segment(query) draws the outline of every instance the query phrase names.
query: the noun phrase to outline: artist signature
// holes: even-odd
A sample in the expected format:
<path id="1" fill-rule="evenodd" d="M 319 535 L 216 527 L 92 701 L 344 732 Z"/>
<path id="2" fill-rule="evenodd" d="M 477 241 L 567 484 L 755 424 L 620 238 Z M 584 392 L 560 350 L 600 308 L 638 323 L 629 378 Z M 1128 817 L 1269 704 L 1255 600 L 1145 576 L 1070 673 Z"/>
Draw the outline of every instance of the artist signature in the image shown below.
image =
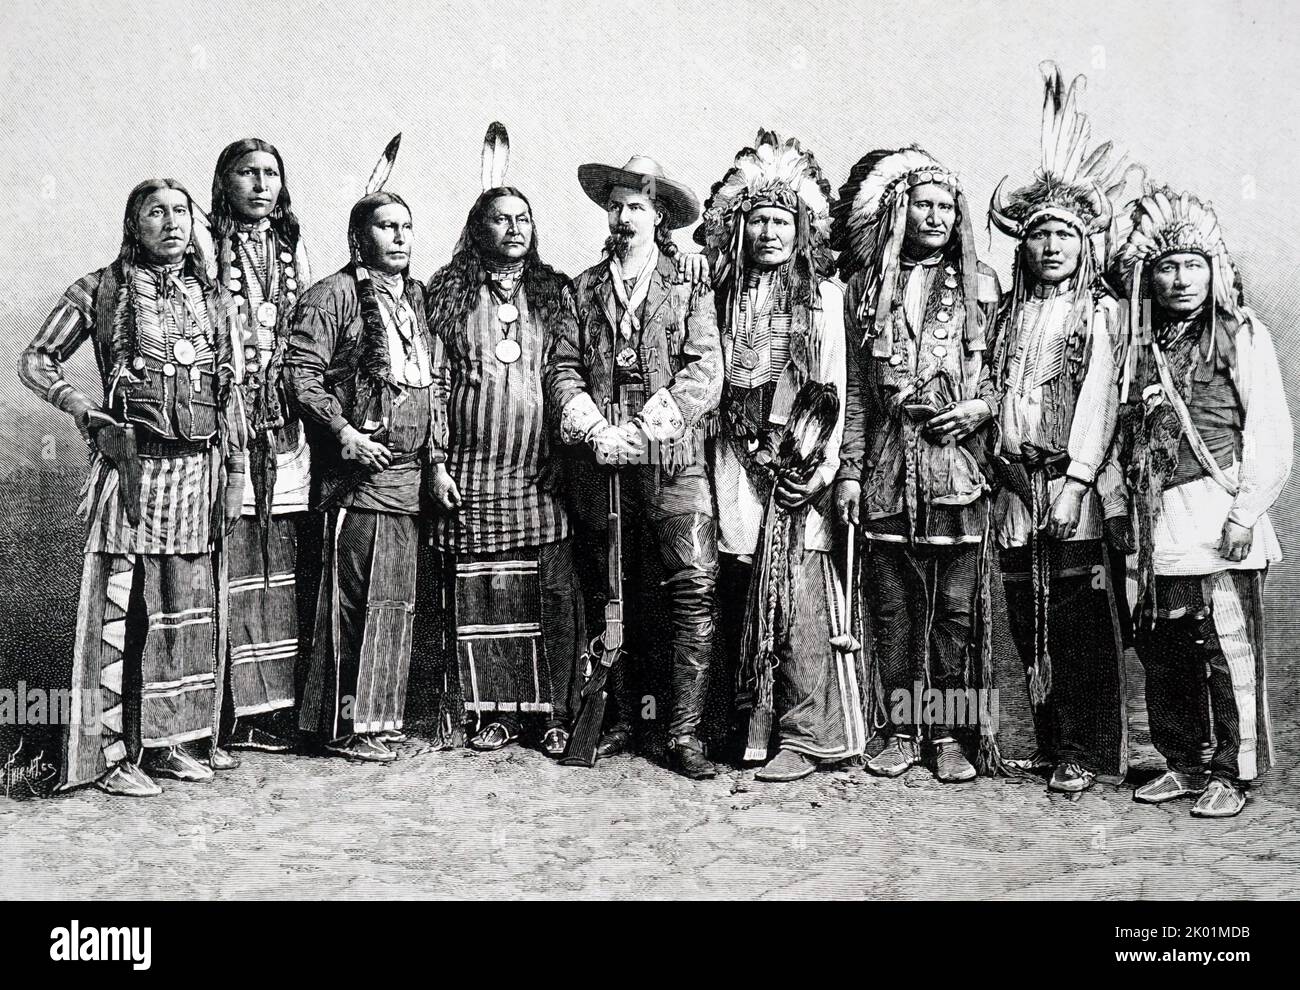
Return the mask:
<path id="1" fill-rule="evenodd" d="M 43 751 L 30 758 L 23 755 L 24 741 L 20 736 L 18 747 L 8 756 L 0 767 L 0 788 L 6 798 L 24 793 L 30 796 L 46 796 L 49 792 L 49 785 L 57 776 L 57 767 L 45 760 Z"/>

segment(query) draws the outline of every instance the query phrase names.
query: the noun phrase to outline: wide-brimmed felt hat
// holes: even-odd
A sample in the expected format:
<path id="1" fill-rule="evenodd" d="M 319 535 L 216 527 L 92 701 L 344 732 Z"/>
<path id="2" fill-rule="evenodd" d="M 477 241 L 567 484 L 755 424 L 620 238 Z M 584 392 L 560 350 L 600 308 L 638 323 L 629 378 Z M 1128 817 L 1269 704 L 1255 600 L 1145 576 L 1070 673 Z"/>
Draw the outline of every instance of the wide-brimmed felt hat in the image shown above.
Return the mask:
<path id="1" fill-rule="evenodd" d="M 689 187 L 667 177 L 662 166 L 655 160 L 643 155 L 633 155 L 622 168 L 598 163 L 583 164 L 578 170 L 578 180 L 588 197 L 603 208 L 608 206 L 610 190 L 618 185 L 642 190 L 665 210 L 665 225 L 670 229 L 685 227 L 693 223 L 699 218 L 701 210 L 699 200 Z"/>

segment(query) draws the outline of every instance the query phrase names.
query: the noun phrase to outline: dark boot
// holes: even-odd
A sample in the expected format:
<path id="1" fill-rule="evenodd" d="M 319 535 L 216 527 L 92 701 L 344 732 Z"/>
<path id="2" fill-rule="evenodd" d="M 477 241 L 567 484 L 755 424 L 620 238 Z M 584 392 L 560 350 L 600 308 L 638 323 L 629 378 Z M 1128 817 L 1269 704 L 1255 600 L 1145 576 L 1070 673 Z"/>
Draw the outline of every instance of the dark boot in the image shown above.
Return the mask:
<path id="1" fill-rule="evenodd" d="M 668 762 L 670 768 L 688 778 L 697 780 L 711 779 L 717 776 L 717 768 L 706 756 L 702 745 L 696 737 L 688 735 L 675 738 L 670 745 L 668 751 Z"/>

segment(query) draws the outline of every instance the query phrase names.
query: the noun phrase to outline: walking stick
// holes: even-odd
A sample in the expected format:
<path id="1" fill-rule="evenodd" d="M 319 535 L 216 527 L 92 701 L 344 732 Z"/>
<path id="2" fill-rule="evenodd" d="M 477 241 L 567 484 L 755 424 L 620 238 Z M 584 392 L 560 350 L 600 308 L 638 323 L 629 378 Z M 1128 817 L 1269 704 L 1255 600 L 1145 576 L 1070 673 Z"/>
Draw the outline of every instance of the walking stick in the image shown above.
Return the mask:
<path id="1" fill-rule="evenodd" d="M 842 653 L 854 653 L 861 647 L 861 643 L 852 633 L 854 573 L 854 559 L 857 536 L 855 524 L 848 523 L 848 542 L 846 550 L 846 571 L 842 586 L 837 586 L 836 590 L 840 598 L 840 612 L 843 618 L 841 629 L 830 641 L 833 648 Z"/>

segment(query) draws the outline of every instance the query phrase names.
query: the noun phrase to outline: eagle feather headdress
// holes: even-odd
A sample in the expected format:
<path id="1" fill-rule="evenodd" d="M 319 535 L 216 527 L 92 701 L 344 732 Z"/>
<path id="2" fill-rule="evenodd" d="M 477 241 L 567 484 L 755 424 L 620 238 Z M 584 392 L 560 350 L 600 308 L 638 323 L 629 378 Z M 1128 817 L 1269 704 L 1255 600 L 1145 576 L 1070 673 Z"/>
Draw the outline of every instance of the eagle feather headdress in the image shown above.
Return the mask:
<path id="1" fill-rule="evenodd" d="M 736 284 L 745 265 L 744 232 L 748 216 L 757 209 L 776 206 L 789 211 L 796 217 L 795 254 L 803 258 L 809 279 L 815 283 L 818 277 L 834 272 L 834 259 L 829 246 L 833 191 L 813 153 L 803 148 L 796 137 L 782 139 L 776 132 L 759 128 L 753 147 L 742 148 L 722 180 L 715 183 L 705 204 L 701 224 L 697 227 L 693 238 L 707 249 L 715 270 L 715 285 Z M 815 306 L 818 297 L 815 284 L 811 286 L 809 303 Z"/>
<path id="2" fill-rule="evenodd" d="M 1207 259 L 1211 272 L 1209 320 L 1215 347 L 1222 347 L 1229 356 L 1234 350 L 1232 339 L 1238 326 L 1248 324 L 1240 277 L 1231 259 L 1213 206 L 1188 193 L 1147 184 L 1142 195 L 1133 203 L 1130 215 L 1131 230 L 1116 254 L 1113 270 L 1117 281 L 1127 289 L 1130 345 L 1153 339 L 1150 308 L 1144 300 L 1151 294 L 1145 275 L 1168 254 L 1195 253 Z M 1125 362 L 1120 400 L 1127 402 L 1138 348 L 1131 345 Z"/>
<path id="3" fill-rule="evenodd" d="M 1107 250 L 1114 241 L 1114 202 L 1122 192 L 1132 171 L 1143 172 L 1139 165 L 1129 163 L 1125 154 L 1112 163 L 1113 142 L 1107 141 L 1090 150 L 1091 124 L 1078 107 L 1087 82 L 1085 75 L 1077 75 L 1067 89 L 1059 67 L 1049 60 L 1040 63 L 1044 84 L 1039 166 L 1031 183 L 1004 196 L 1005 177 L 999 182 L 990 200 L 990 221 L 1007 235 L 1020 240 L 1040 220 L 1056 219 L 1074 226 L 1082 236 L 1105 234 L 1108 239 Z"/>
<path id="4" fill-rule="evenodd" d="M 892 211 L 903 201 L 910 187 L 927 183 L 935 183 L 948 187 L 957 196 L 962 195 L 958 177 L 916 144 L 897 150 L 880 150 L 869 152 L 853 168 L 848 179 L 840 191 L 839 201 L 833 209 L 832 247 L 841 252 L 840 262 L 841 272 L 846 278 L 854 270 L 868 266 L 890 239 Z"/>
<path id="5" fill-rule="evenodd" d="M 715 183 L 705 206 L 702 223 L 695 233 L 697 242 L 724 252 L 729 249 L 738 219 L 762 206 L 780 206 L 795 212 L 801 202 L 810 213 L 810 232 L 816 240 L 826 243 L 830 237 L 832 188 L 812 153 L 802 148 L 797 138 L 791 137 L 783 140 L 773 131 L 759 129 L 754 147 L 746 147 L 736 155 L 733 166 L 719 182 Z"/>
<path id="6" fill-rule="evenodd" d="M 869 152 L 853 166 L 832 210 L 831 248 L 840 252 L 838 262 L 841 277 L 846 280 L 865 270 L 868 282 L 856 317 L 864 332 L 864 340 L 874 338 L 873 355 L 886 358 L 893 351 L 890 315 L 900 273 L 910 189 L 920 185 L 937 184 L 951 191 L 956 207 L 957 225 L 954 231 L 966 318 L 964 333 L 968 348 L 985 348 L 982 326 L 977 315 L 977 264 L 971 218 L 958 176 L 916 144 L 895 150 L 880 149 Z"/>
<path id="7" fill-rule="evenodd" d="M 1238 274 L 1229 254 L 1218 219 L 1211 204 L 1185 192 L 1179 193 L 1168 187 L 1148 185 L 1133 205 L 1130 217 L 1132 227 L 1126 240 L 1117 252 L 1115 263 L 1123 284 L 1132 286 L 1136 277 L 1140 280 L 1142 269 L 1153 265 L 1165 256 L 1176 253 L 1198 253 L 1210 263 L 1215 303 L 1221 309 L 1235 316 L 1241 303 Z"/>

